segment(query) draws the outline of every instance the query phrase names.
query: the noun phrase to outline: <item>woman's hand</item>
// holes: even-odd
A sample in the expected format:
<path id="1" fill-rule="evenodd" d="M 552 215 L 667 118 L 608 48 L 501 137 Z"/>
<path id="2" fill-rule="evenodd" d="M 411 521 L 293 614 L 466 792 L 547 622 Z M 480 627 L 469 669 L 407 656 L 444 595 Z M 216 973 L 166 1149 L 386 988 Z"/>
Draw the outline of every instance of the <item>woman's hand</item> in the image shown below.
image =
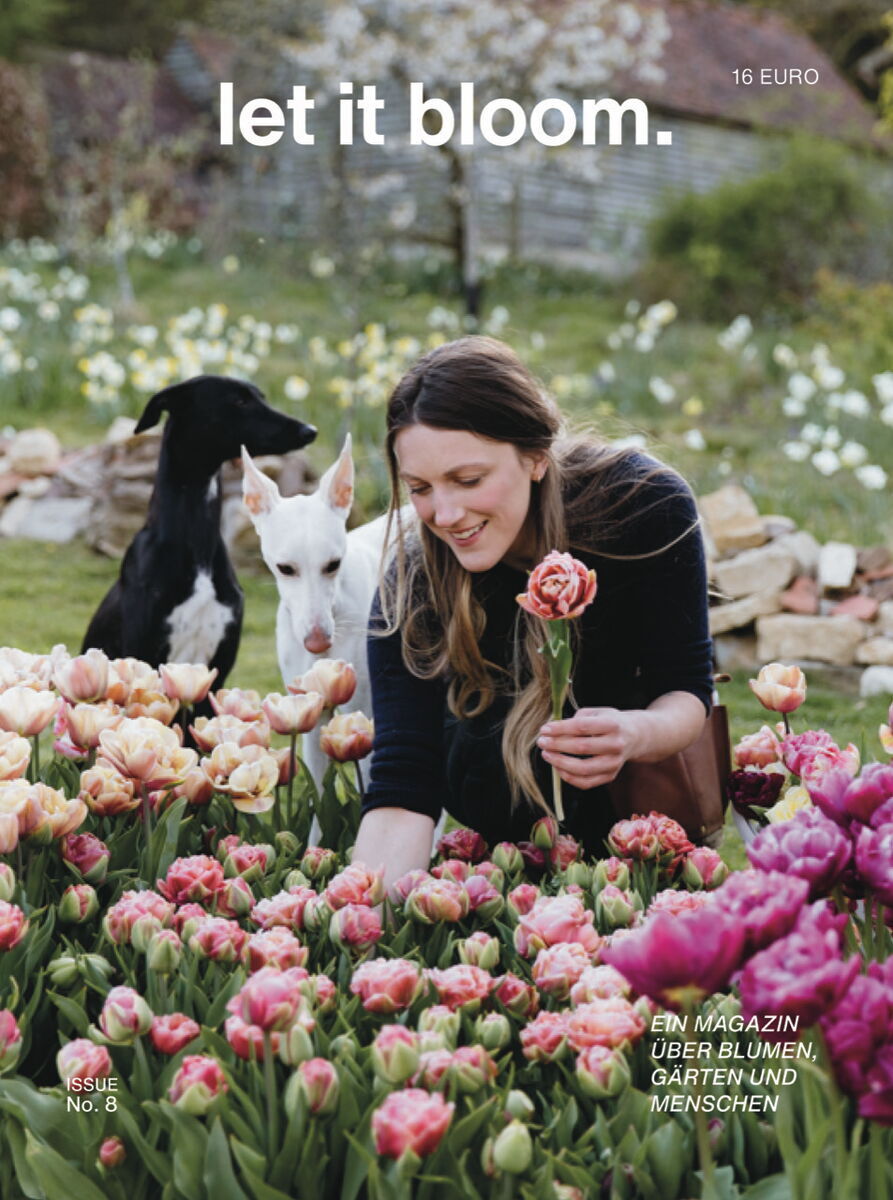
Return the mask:
<path id="1" fill-rule="evenodd" d="M 700 700 L 691 693 L 677 691 L 661 695 L 645 709 L 619 710 L 609 707 L 581 708 L 570 718 L 549 722 L 542 726 L 537 742 L 545 761 L 556 768 L 562 780 L 579 789 L 590 789 L 612 781 L 627 761 L 659 761 L 691 744 L 703 729 L 706 711 Z"/>
<path id="2" fill-rule="evenodd" d="M 562 780 L 577 788 L 587 790 L 607 783 L 615 778 L 624 764 L 636 751 L 636 712 L 607 707 L 580 708 L 571 718 L 548 722 L 542 727 L 537 742 L 545 761 L 556 768 Z"/>

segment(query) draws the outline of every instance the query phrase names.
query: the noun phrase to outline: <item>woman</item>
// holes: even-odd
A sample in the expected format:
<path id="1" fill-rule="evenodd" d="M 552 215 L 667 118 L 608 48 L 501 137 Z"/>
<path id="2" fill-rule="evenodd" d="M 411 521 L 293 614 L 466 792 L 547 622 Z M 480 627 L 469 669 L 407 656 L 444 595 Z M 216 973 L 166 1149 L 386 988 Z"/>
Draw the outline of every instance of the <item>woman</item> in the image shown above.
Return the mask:
<path id="1" fill-rule="evenodd" d="M 428 866 L 434 823 L 443 808 L 493 842 L 525 838 L 533 821 L 545 811 L 552 764 L 562 777 L 567 829 L 595 854 L 614 819 L 604 787 L 627 761 L 659 761 L 696 740 L 711 706 L 712 668 L 703 549 L 693 497 L 681 477 L 638 451 L 612 448 L 590 436 L 564 437 L 560 414 L 510 348 L 492 339 L 468 336 L 427 353 L 401 380 L 388 403 L 386 452 L 392 486 L 391 519 L 397 525 L 396 556 L 373 608 L 368 650 L 376 735 L 368 789 L 354 857 L 369 866 L 384 865 L 388 885 L 411 868 Z M 530 570 L 552 549 L 567 550 L 597 572 L 597 598 L 574 624 L 573 701 L 561 721 L 552 722 L 547 667 L 538 651 L 544 627 L 515 603 Z M 405 485 L 418 518 L 417 534 L 401 528 L 400 487 Z"/>

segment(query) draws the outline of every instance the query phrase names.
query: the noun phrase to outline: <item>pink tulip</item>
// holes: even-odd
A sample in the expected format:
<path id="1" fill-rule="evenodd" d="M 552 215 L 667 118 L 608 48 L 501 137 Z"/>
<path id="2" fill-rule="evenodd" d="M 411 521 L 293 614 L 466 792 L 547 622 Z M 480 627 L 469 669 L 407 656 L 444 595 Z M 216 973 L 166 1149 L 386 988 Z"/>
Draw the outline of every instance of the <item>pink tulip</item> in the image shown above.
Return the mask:
<path id="1" fill-rule="evenodd" d="M 629 931 L 620 941 L 616 937 L 601 952 L 601 960 L 619 970 L 639 993 L 646 995 L 669 1008 L 678 1009 L 688 998 L 695 1002 L 724 987 L 740 962 L 744 936 L 741 926 L 715 905 L 674 917 L 661 913 L 651 917 L 637 929 Z"/>
<path id="2" fill-rule="evenodd" d="M 450 1073 L 459 1091 L 464 1094 L 473 1094 L 491 1083 L 498 1075 L 498 1068 L 486 1048 L 480 1045 L 461 1046 L 451 1054 Z"/>
<path id="3" fill-rule="evenodd" d="M 261 698 L 259 693 L 252 689 L 228 688 L 209 693 L 209 699 L 216 716 L 232 716 L 243 722 L 259 722 L 263 716 Z"/>
<path id="4" fill-rule="evenodd" d="M 357 675 L 352 665 L 343 660 L 318 659 L 310 670 L 295 678 L 288 686 L 289 693 L 302 694 L 315 692 L 321 695 L 326 708 L 331 709 L 347 704 L 353 697 L 357 684 Z"/>
<path id="5" fill-rule="evenodd" d="M 337 860 L 337 855 L 330 849 L 319 846 L 310 846 L 306 848 L 299 864 L 300 871 L 309 879 L 315 882 L 325 880 L 333 873 Z"/>
<path id="6" fill-rule="evenodd" d="M 100 735 L 103 730 L 117 728 L 125 718 L 117 706 L 107 703 L 99 704 L 84 704 L 64 705 L 59 712 L 56 725 L 57 732 L 67 733 L 69 740 L 68 746 L 74 751 L 73 757 L 83 758 L 87 756 L 88 751 L 97 749 L 100 743 Z"/>
<path id="7" fill-rule="evenodd" d="M 177 1054 L 198 1036 L 201 1032 L 199 1024 L 183 1013 L 176 1012 L 171 1014 L 158 1015 L 153 1018 L 150 1028 L 150 1038 L 156 1051 L 169 1056 Z"/>
<path id="8" fill-rule="evenodd" d="M 372 1128 L 377 1154 L 398 1160 L 408 1149 L 422 1158 L 436 1150 L 450 1124 L 455 1106 L 438 1093 L 430 1094 L 420 1089 L 408 1088 L 390 1094 L 373 1114 Z"/>
<path id="9" fill-rule="evenodd" d="M 523 883 L 518 885 L 508 893 L 507 902 L 510 909 L 519 917 L 530 913 L 541 894 L 539 888 L 531 883 Z"/>
<path id="10" fill-rule="evenodd" d="M 58 697 L 51 692 L 38 690 L 22 685 L 13 685 L 0 692 L 0 729 L 28 738 L 37 736 L 52 723 L 60 703 Z"/>
<path id="11" fill-rule="evenodd" d="M 94 917 L 98 910 L 98 898 L 94 888 L 88 884 L 80 884 L 67 887 L 60 898 L 57 910 L 59 919 L 62 923 L 81 924 Z"/>
<path id="12" fill-rule="evenodd" d="M 367 870 L 362 864 L 354 863 L 344 869 L 333 877 L 325 889 L 323 896 L 330 909 L 335 910 L 349 904 L 356 904 L 372 906 L 379 904 L 384 897 L 383 868 L 373 871 Z"/>
<path id="13" fill-rule="evenodd" d="M 789 734 L 781 741 L 781 754 L 785 767 L 794 775 L 801 776 L 805 767 L 819 749 L 832 748 L 837 749 L 830 734 L 823 730 L 807 730 L 800 734 Z"/>
<path id="14" fill-rule="evenodd" d="M 498 965 L 500 953 L 500 945 L 499 940 L 483 931 L 478 931 L 458 943 L 459 956 L 462 963 L 480 967 L 485 970 L 491 970 Z"/>
<path id="15" fill-rule="evenodd" d="M 650 861 L 658 857 L 660 850 L 657 834 L 652 823 L 643 816 L 616 822 L 609 832 L 607 840 L 610 848 L 614 854 L 620 857 L 640 861 Z"/>
<path id="16" fill-rule="evenodd" d="M 284 970 L 293 967 L 305 968 L 310 950 L 285 926 L 275 926 L 250 935 L 244 943 L 242 959 L 251 974 L 266 966 L 274 966 Z"/>
<path id="17" fill-rule="evenodd" d="M 439 1001 L 454 1011 L 461 1008 L 470 1011 L 477 1009 L 493 988 L 495 980 L 489 973 L 478 967 L 463 964 L 443 969 L 430 969 L 425 973 L 437 992 Z"/>
<path id="18" fill-rule="evenodd" d="M 113 987 L 106 997 L 99 1019 L 99 1027 L 111 1043 L 131 1043 L 138 1037 L 148 1032 L 152 1025 L 153 1014 L 147 1003 L 134 988 L 123 986 Z"/>
<path id="19" fill-rule="evenodd" d="M 343 949 L 362 952 L 371 948 L 382 936 L 381 920 L 376 910 L 364 905 L 349 904 L 337 910 L 332 916 L 329 926 L 329 934 L 331 941 Z"/>
<path id="20" fill-rule="evenodd" d="M 105 1046 L 96 1044 L 87 1038 L 80 1038 L 69 1042 L 61 1048 L 56 1057 L 57 1069 L 61 1080 L 71 1090 L 76 1080 L 78 1084 L 95 1081 L 108 1077 L 111 1072 L 111 1060 L 109 1052 Z M 78 1086 L 73 1090 L 81 1090 Z"/>
<path id="21" fill-rule="evenodd" d="M 859 1098 L 858 1105 L 859 1116 L 885 1126 L 893 1125 L 893 1041 L 888 1039 L 878 1051 L 865 1077 L 865 1089 Z"/>
<path id="22" fill-rule="evenodd" d="M 619 1095 L 631 1080 L 630 1068 L 624 1054 L 601 1044 L 596 1043 L 584 1049 L 578 1056 L 575 1069 L 576 1078 L 585 1094 L 597 1100 L 601 1100 Z"/>
<path id="23" fill-rule="evenodd" d="M 418 1070 L 420 1049 L 418 1033 L 398 1024 L 382 1026 L 372 1044 L 372 1062 L 376 1075 L 390 1084 L 400 1084 L 408 1080 Z"/>
<path id="24" fill-rule="evenodd" d="M 572 836 L 565 834 L 560 834 L 555 840 L 554 844 L 548 853 L 549 864 L 554 871 L 565 870 L 580 858 L 582 851 L 580 844 Z"/>
<path id="25" fill-rule="evenodd" d="M 176 904 L 182 904 L 188 902 L 205 902 L 213 898 L 223 886 L 224 874 L 222 865 L 215 859 L 207 855 L 193 855 L 176 859 L 168 869 L 165 879 L 156 881 L 158 889 L 167 899 Z"/>
<path id="26" fill-rule="evenodd" d="M 458 828 L 444 835 L 437 844 L 437 851 L 442 857 L 459 859 L 471 863 L 478 863 L 486 857 L 487 851 L 487 844 L 481 835 L 475 831 L 465 828 Z"/>
<path id="27" fill-rule="evenodd" d="M 136 809 L 140 803 L 140 796 L 135 791 L 134 782 L 124 777 L 108 763 L 100 760 L 94 766 L 82 772 L 81 776 L 79 797 L 97 817 L 113 816 Z"/>
<path id="28" fill-rule="evenodd" d="M 27 739 L 15 733 L 0 730 L 0 784 L 25 776 L 30 760 L 31 748 Z"/>
<path id="29" fill-rule="evenodd" d="M 588 1003 L 594 1000 L 618 996 L 628 998 L 631 988 L 628 982 L 620 972 L 606 964 L 602 964 L 595 966 L 587 966 L 570 989 L 570 1001 L 573 1006 Z"/>
<path id="30" fill-rule="evenodd" d="M 471 868 L 468 862 L 460 859 L 447 859 L 431 868 L 431 877 L 439 879 L 446 879 L 459 884 L 464 883 L 471 873 Z"/>
<path id="31" fill-rule="evenodd" d="M 102 841 L 91 833 L 68 834 L 61 840 L 60 847 L 62 859 L 76 869 L 88 884 L 101 885 L 106 878 L 110 856 L 109 847 Z"/>
<path id="32" fill-rule="evenodd" d="M 0 1073 L 10 1069 L 17 1062 L 21 1048 L 22 1040 L 22 1035 L 14 1014 L 8 1009 L 0 1010 Z"/>
<path id="33" fill-rule="evenodd" d="M 319 744 L 324 753 L 333 760 L 341 763 L 361 760 L 371 753 L 374 739 L 374 722 L 358 710 L 347 714 L 339 714 L 331 718 L 329 722 L 321 727 L 320 732 Z"/>
<path id="34" fill-rule="evenodd" d="M 433 924 L 439 922 L 455 922 L 461 920 L 469 912 L 469 895 L 462 886 L 446 879 L 432 879 L 422 883 L 409 894 L 404 907 L 406 915 L 426 924 Z"/>
<path id="35" fill-rule="evenodd" d="M 810 898 L 816 898 L 827 893 L 834 886 L 849 863 L 852 853 L 852 840 L 840 827 L 815 808 L 798 810 L 790 820 L 766 826 L 747 848 L 748 857 L 754 866 L 764 871 L 776 871 L 806 879 L 810 887 Z"/>
<path id="36" fill-rule="evenodd" d="M 298 986 L 299 979 L 295 978 L 290 971 L 283 971 L 270 967 L 266 967 L 251 975 L 238 993 L 227 1005 L 230 1012 L 239 1015 L 246 1024 L 259 1026 L 265 1032 L 282 1031 L 290 1026 L 296 1016 L 301 995 Z"/>
<path id="37" fill-rule="evenodd" d="M 879 1052 L 887 1041 L 893 1021 L 893 998 L 879 971 L 871 973 L 879 964 L 871 964 L 868 975 L 856 975 L 843 998 L 821 1018 L 820 1023 L 832 1066 L 839 1084 L 849 1094 L 857 1097 L 867 1088 L 866 1077 Z"/>
<path id="38" fill-rule="evenodd" d="M 775 733 L 769 726 L 765 725 L 756 733 L 747 735 L 733 748 L 735 766 L 741 768 L 749 766 L 763 767 L 779 761 L 781 757 L 781 746 Z"/>
<path id="39" fill-rule="evenodd" d="M 622 996 L 613 996 L 580 1004 L 564 1016 L 569 1044 L 578 1052 L 596 1044 L 618 1049 L 635 1045 L 645 1032 L 646 1023 L 630 1002 Z"/>
<path id="40" fill-rule="evenodd" d="M 392 885 L 392 890 L 395 896 L 404 904 L 413 890 L 422 884 L 430 881 L 434 878 L 428 871 L 416 868 L 411 870 L 398 878 Z"/>
<path id="41" fill-rule="evenodd" d="M 192 951 L 215 962 L 231 964 L 239 961 L 248 935 L 235 921 L 221 917 L 207 917 L 189 939 L 189 946 Z"/>
<path id="42" fill-rule="evenodd" d="M 229 1090 L 222 1068 L 215 1058 L 202 1055 L 191 1055 L 185 1057 L 168 1090 L 168 1100 L 176 1107 L 194 1116 L 202 1116 L 206 1114 L 216 1098 Z"/>
<path id="43" fill-rule="evenodd" d="M 672 915 L 677 915 L 683 912 L 692 912 L 710 904 L 711 896 L 707 891 L 690 892 L 673 888 L 666 888 L 656 892 L 645 915 L 650 917 L 660 911 Z"/>
<path id="44" fill-rule="evenodd" d="M 264 1031 L 260 1026 L 246 1023 L 239 1015 L 234 1013 L 226 1019 L 224 1028 L 226 1039 L 237 1056 L 246 1061 L 263 1062 L 265 1050 L 264 1041 Z M 272 1055 L 278 1055 L 280 1048 L 282 1034 L 276 1030 L 268 1034 Z"/>
<path id="45" fill-rule="evenodd" d="M 266 696 L 263 702 L 263 711 L 273 732 L 282 735 L 306 734 L 312 731 L 318 723 L 324 708 L 324 698 L 319 692 L 311 691 L 300 695 L 272 693 Z"/>
<path id="46" fill-rule="evenodd" d="M 523 1056 L 532 1062 L 554 1062 L 565 1054 L 567 1043 L 567 1026 L 565 1013 L 543 1011 L 519 1031 Z"/>
<path id="47" fill-rule="evenodd" d="M 494 998 L 512 1015 L 526 1019 L 530 1019 L 537 1011 L 539 1006 L 539 996 L 535 986 L 527 983 L 514 974 L 509 972 L 498 979 L 493 991 Z"/>
<path id="48" fill-rule="evenodd" d="M 205 699 L 219 672 L 217 668 L 208 668 L 205 664 L 185 663 L 160 664 L 159 673 L 164 693 L 186 707 L 191 707 Z"/>
<path id="49" fill-rule="evenodd" d="M 487 878 L 481 875 L 474 875 L 467 879 L 464 885 L 464 890 L 468 898 L 469 912 L 474 913 L 481 921 L 490 922 L 501 914 L 505 906 L 505 902 L 502 895 Z"/>
<path id="50" fill-rule="evenodd" d="M 154 891 L 148 889 L 141 892 L 125 891 L 119 900 L 108 910 L 104 919 L 104 929 L 110 940 L 119 945 L 130 944 L 134 924 L 143 917 L 152 917 L 157 923 L 157 929 L 170 927 L 174 919 L 175 906 Z"/>
<path id="51" fill-rule="evenodd" d="M 453 1064 L 453 1055 L 451 1051 L 442 1046 L 432 1049 L 424 1050 L 418 1057 L 418 1068 L 411 1080 L 413 1086 L 420 1086 L 431 1092 L 442 1090 L 442 1083 L 450 1078 Z"/>
<path id="52" fill-rule="evenodd" d="M 716 888 L 728 877 L 729 869 L 719 854 L 714 850 L 705 846 L 698 846 L 688 852 L 683 863 L 682 878 L 687 887 L 694 889 L 704 888 L 709 890 Z"/>
<path id="53" fill-rule="evenodd" d="M 422 988 L 422 977 L 418 965 L 405 959 L 374 959 L 360 965 L 354 970 L 350 984 L 350 992 L 361 997 L 363 1006 L 367 1011 L 388 1014 L 406 1009 L 412 1004 Z"/>
<path id="54" fill-rule="evenodd" d="M 309 902 L 318 898 L 311 888 L 298 887 L 294 891 L 280 892 L 272 897 L 263 899 L 257 902 L 251 912 L 251 920 L 262 929 L 270 929 L 276 926 L 283 926 L 299 933 L 304 927 L 304 913 Z"/>
<path id="55" fill-rule="evenodd" d="M 82 702 L 93 703 L 104 698 L 107 690 L 109 673 L 109 659 L 100 649 L 92 648 L 85 653 L 57 665 L 53 673 L 53 683 L 62 696 L 71 704 Z"/>
<path id="56" fill-rule="evenodd" d="M 855 844 L 855 863 L 858 874 L 861 880 L 880 902 L 886 905 L 893 905 L 893 824 L 886 824 L 877 829 L 860 827 Z"/>
<path id="57" fill-rule="evenodd" d="M 10 950 L 19 943 L 28 931 L 29 923 L 23 911 L 17 905 L 4 901 L 0 901 L 0 951 Z"/>
<path id="58" fill-rule="evenodd" d="M 247 916 L 252 911 L 255 905 L 255 898 L 250 886 L 243 877 L 238 876 L 226 880 L 221 890 L 216 893 L 214 903 L 216 913 L 221 916 L 233 918 L 239 918 Z"/>
<path id="59" fill-rule="evenodd" d="M 769 1014 L 796 1019 L 798 1031 L 803 1032 L 841 1000 L 859 972 L 859 959 L 857 955 L 845 961 L 841 956 L 841 931 L 847 920 L 846 915 L 832 916 L 825 902 L 820 901 L 803 910 L 793 931 L 750 959 L 739 978 L 744 1020 Z M 790 1040 L 790 1033 L 765 1030 L 761 1035 L 768 1041 Z"/>
<path id="60" fill-rule="evenodd" d="M 517 602 L 528 612 L 547 621 L 576 618 L 592 602 L 596 594 L 596 573 L 570 554 L 553 550 L 529 574 L 527 591 L 516 597 Z"/>
<path id="61" fill-rule="evenodd" d="M 220 745 L 231 744 L 238 748 L 246 748 L 252 745 L 268 750 L 270 743 L 270 728 L 266 720 L 242 720 L 232 715 L 222 715 L 212 718 L 200 717 L 188 727 L 195 744 L 202 753 L 211 754 Z"/>
<path id="62" fill-rule="evenodd" d="M 743 926 L 745 937 L 744 956 L 748 957 L 790 932 L 808 898 L 810 887 L 808 880 L 795 873 L 751 869 L 734 872 L 714 894 L 713 901 Z"/>
<path id="63" fill-rule="evenodd" d="M 594 954 L 601 944 L 601 939 L 593 927 L 593 912 L 585 910 L 581 901 L 573 894 L 554 897 L 540 897 L 530 912 L 521 916 L 514 937 L 515 947 L 522 956 L 531 957 L 540 949 L 563 942 L 580 944 L 589 954 Z"/>
<path id="64" fill-rule="evenodd" d="M 323 1058 L 315 1057 L 298 1064 L 297 1070 L 299 1091 L 309 1112 L 314 1115 L 327 1115 L 333 1113 L 337 1107 L 340 1087 L 337 1070 L 331 1062 Z"/>
<path id="65" fill-rule="evenodd" d="M 103 1140 L 100 1146 L 98 1157 L 101 1164 L 106 1170 L 112 1170 L 121 1165 L 126 1159 L 126 1148 L 120 1137 L 112 1136 Z"/>
<path id="66" fill-rule="evenodd" d="M 799 708 L 806 698 L 806 679 L 802 671 L 797 666 L 788 666 L 778 663 L 770 663 L 761 669 L 756 680 L 749 680 L 749 686 L 762 705 L 771 711 L 787 714 Z"/>
<path id="67" fill-rule="evenodd" d="M 532 970 L 534 981 L 541 992 L 554 995 L 559 1000 L 567 999 L 572 987 L 591 964 L 591 957 L 584 947 L 576 943 L 559 943 L 553 946 L 541 949 L 537 954 Z"/>

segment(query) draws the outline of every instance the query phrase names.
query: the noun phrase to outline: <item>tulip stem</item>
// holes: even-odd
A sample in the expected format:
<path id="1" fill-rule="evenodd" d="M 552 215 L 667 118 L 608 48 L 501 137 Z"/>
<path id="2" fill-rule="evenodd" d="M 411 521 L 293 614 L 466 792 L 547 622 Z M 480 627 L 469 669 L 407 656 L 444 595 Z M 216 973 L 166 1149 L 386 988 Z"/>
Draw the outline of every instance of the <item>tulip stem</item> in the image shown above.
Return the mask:
<path id="1" fill-rule="evenodd" d="M 40 777 L 40 762 L 39 735 L 38 733 L 31 738 L 33 750 L 30 764 L 31 770 L 31 775 L 30 782 L 35 783 L 39 781 Z"/>
<path id="2" fill-rule="evenodd" d="M 144 780 L 140 784 L 144 830 L 145 860 L 145 866 L 143 877 L 151 882 L 151 864 L 150 859 L 152 835 L 152 813 L 148 787 Z"/>
<path id="3" fill-rule="evenodd" d="M 263 1065 L 266 1099 L 269 1146 L 269 1163 L 272 1164 L 278 1149 L 279 1138 L 278 1121 L 278 1110 L 274 1060 L 271 1034 L 269 1030 L 264 1030 L 263 1037 Z"/>
<path id="4" fill-rule="evenodd" d="M 296 759 L 297 733 L 293 730 L 290 735 L 288 775 L 287 806 L 287 814 L 286 827 L 292 830 L 295 816 L 293 804 L 294 796 L 294 783 L 296 772 Z"/>
<path id="5" fill-rule="evenodd" d="M 710 1141 L 707 1119 L 701 1103 L 703 1091 L 701 1074 L 698 1070 L 692 1089 L 696 1102 L 694 1112 L 697 1148 L 702 1178 L 701 1200 L 720 1200 L 716 1186 L 714 1170 L 715 1166 Z M 683 1036 L 685 1041 L 698 1043 L 692 1032 L 695 1019 L 695 1004 L 687 1001 L 683 1007 Z"/>
<path id="6" fill-rule="evenodd" d="M 879 900 L 875 900 L 874 918 L 875 922 L 874 931 L 874 956 L 878 961 L 883 963 L 887 956 L 887 933 L 884 915 L 884 904 Z"/>
<path id="7" fill-rule="evenodd" d="M 829 1100 L 834 1138 L 835 1159 L 834 1180 L 834 1195 L 842 1195 L 847 1165 L 847 1142 L 843 1102 L 823 1033 L 819 1025 L 814 1025 L 812 1031 L 818 1045 L 820 1062 L 824 1069 L 826 1080 L 826 1089 Z"/>

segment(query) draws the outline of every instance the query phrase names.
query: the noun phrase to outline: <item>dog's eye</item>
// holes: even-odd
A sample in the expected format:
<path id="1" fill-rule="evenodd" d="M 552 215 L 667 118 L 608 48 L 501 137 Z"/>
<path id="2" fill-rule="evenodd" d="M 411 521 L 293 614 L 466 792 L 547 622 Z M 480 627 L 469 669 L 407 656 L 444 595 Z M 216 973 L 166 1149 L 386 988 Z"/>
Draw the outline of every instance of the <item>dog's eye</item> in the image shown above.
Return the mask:
<path id="1" fill-rule="evenodd" d="M 323 573 L 328 574 L 334 574 L 341 566 L 341 559 L 332 559 L 323 568 Z"/>
<path id="2" fill-rule="evenodd" d="M 298 570 L 294 565 L 286 563 L 280 563 L 276 565 L 277 572 L 285 576 L 295 576 L 298 574 Z"/>

